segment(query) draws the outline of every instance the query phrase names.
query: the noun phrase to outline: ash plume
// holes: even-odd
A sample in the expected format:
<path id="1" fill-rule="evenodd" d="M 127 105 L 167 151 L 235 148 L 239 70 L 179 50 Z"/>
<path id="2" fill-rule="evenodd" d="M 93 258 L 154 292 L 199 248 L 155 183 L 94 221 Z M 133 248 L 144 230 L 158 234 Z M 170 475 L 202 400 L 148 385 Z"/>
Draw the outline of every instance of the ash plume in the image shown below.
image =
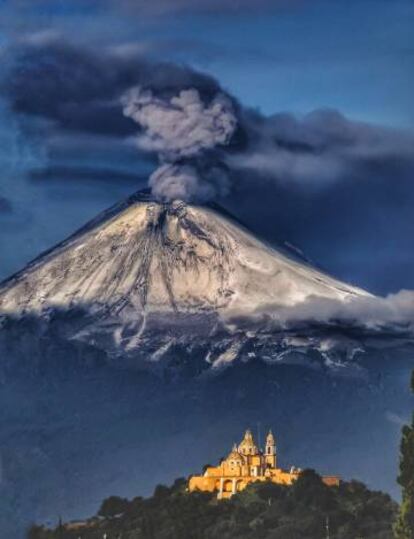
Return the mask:
<path id="1" fill-rule="evenodd" d="M 228 145 L 237 128 L 237 120 L 232 101 L 222 93 L 218 93 L 208 102 L 203 101 L 198 90 L 194 88 L 181 90 L 178 94 L 170 97 L 158 97 L 149 89 L 135 87 L 124 94 L 121 99 L 124 115 L 134 120 L 142 130 L 136 137 L 136 143 L 139 150 L 157 153 L 162 166 L 151 175 L 149 182 L 154 195 L 163 200 L 178 198 L 185 200 L 208 200 L 227 193 L 228 182 L 223 168 L 215 167 L 214 149 Z M 208 152 L 214 154 L 209 156 L 210 167 L 202 157 Z"/>
<path id="2" fill-rule="evenodd" d="M 203 173 L 198 170 L 194 165 L 188 164 L 173 164 L 167 163 L 162 165 L 152 173 L 149 179 L 149 184 L 153 194 L 157 199 L 166 201 L 175 199 L 186 200 L 199 200 L 203 201 L 210 200 L 218 196 L 224 196 L 229 193 L 230 183 L 226 173 L 222 170 L 216 167 L 211 167 Z"/>

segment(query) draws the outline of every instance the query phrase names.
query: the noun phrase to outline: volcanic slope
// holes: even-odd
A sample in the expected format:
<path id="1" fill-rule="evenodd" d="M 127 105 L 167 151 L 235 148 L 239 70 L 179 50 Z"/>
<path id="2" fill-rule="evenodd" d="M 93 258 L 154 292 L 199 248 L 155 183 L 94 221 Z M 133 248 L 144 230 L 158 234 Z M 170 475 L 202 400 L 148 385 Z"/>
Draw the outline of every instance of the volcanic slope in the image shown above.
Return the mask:
<path id="1" fill-rule="evenodd" d="M 130 316 L 153 312 L 181 312 L 188 313 L 213 311 L 224 317 L 234 315 L 246 315 L 269 306 L 274 308 L 298 305 L 310 297 L 329 298 L 345 302 L 356 296 L 367 295 L 363 290 L 345 284 L 325 274 L 281 249 L 276 249 L 260 241 L 244 228 L 223 213 L 210 207 L 193 206 L 177 201 L 166 204 L 153 201 L 145 195 L 138 193 L 122 203 L 106 211 L 59 245 L 37 258 L 21 271 L 8 279 L 0 286 L 0 313 L 42 313 L 54 307 L 66 308 L 84 305 L 93 312 L 105 312 L 111 315 Z"/>

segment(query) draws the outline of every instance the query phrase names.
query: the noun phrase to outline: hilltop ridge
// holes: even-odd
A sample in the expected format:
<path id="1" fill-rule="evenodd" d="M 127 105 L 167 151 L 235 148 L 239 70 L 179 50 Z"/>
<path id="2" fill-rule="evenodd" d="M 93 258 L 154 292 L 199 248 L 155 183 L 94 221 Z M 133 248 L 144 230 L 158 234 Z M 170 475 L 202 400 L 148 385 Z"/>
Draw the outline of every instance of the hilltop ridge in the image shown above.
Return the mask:
<path id="1" fill-rule="evenodd" d="M 356 481 L 344 483 L 337 487 L 327 487 L 313 470 L 306 470 L 292 487 L 266 483 L 254 483 L 228 500 L 218 501 L 214 495 L 200 492 L 187 493 L 185 479 L 178 479 L 172 487 L 157 486 L 152 497 L 146 499 L 138 497 L 130 501 L 123 498 L 112 496 L 103 501 L 97 515 L 91 519 L 63 524 L 52 530 L 39 526 L 32 527 L 27 539 L 83 539 L 91 539 L 119 537 L 127 539 L 215 539 L 219 536 L 224 539 L 319 539 L 326 536 L 328 526 L 331 539 L 355 539 L 360 536 L 369 539 L 392 539 L 392 525 L 396 515 L 397 505 L 388 495 L 368 490 L 363 484 Z"/>

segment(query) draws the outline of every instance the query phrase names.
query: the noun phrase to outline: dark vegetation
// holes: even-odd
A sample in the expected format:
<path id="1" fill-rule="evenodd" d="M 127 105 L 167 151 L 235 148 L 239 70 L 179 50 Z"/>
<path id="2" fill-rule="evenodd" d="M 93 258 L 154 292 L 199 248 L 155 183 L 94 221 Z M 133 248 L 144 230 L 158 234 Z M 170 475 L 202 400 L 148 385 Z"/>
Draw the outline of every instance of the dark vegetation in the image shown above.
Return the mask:
<path id="1" fill-rule="evenodd" d="M 402 502 L 397 522 L 395 528 L 395 535 L 396 539 L 414 539 L 414 413 L 410 427 L 407 425 L 403 428 L 400 452 L 400 471 L 398 481 L 402 488 Z M 413 370 L 411 381 L 411 389 L 414 394 L 414 372 Z"/>
<path id="2" fill-rule="evenodd" d="M 387 494 L 368 490 L 362 483 L 354 481 L 342 484 L 338 487 L 326 487 L 315 472 L 309 470 L 304 472 L 293 486 L 289 487 L 266 483 L 255 483 L 229 500 L 217 501 L 214 495 L 198 492 L 189 494 L 186 490 L 186 481 L 182 479 L 176 481 L 172 487 L 158 486 L 151 498 L 144 499 L 139 496 L 130 501 L 114 496 L 104 500 L 97 516 L 84 522 L 69 524 L 60 524 L 54 531 L 40 526 L 33 526 L 28 533 L 28 539 L 102 539 L 106 535 L 106 539 L 218 539 L 322 539 L 327 536 L 329 526 L 330 539 L 392 539 L 392 527 L 397 511 L 397 505 Z"/>

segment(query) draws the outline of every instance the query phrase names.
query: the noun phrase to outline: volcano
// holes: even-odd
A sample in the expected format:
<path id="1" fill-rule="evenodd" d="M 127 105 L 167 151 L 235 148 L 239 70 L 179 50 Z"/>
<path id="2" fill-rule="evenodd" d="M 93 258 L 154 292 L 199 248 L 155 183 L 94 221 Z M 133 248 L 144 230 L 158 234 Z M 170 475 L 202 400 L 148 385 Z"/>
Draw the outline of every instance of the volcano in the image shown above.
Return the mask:
<path id="1" fill-rule="evenodd" d="M 240 357 L 249 358 L 259 355 L 280 359 L 292 345 L 293 340 L 286 341 L 285 334 L 270 332 L 263 339 L 263 323 L 258 330 L 252 319 L 259 313 L 297 306 L 312 298 L 327 299 L 345 303 L 354 298 L 370 296 L 367 292 L 339 281 L 318 270 L 287 245 L 271 246 L 259 240 L 243 226 L 217 207 L 188 205 L 180 201 L 165 203 L 155 201 L 146 193 L 140 192 L 103 213 L 73 235 L 32 262 L 24 269 L 4 282 L 0 288 L 0 314 L 22 317 L 33 315 L 47 320 L 57 312 L 82 311 L 68 334 L 69 338 L 91 343 L 106 350 L 111 355 L 130 354 L 145 361 L 169 357 L 185 349 L 208 364 L 222 365 Z M 243 319 L 243 329 L 233 322 Z M 311 346 L 315 342 L 312 337 L 305 346 Z M 204 347 L 194 354 L 195 345 Z M 262 350 L 267 342 L 267 352 Z"/>
<path id="2" fill-rule="evenodd" d="M 157 202 L 142 194 L 137 194 L 101 215 L 61 244 L 41 256 L 3 284 L 0 290 L 0 311 L 5 312 L 37 312 L 54 307 L 66 308 L 85 304 L 94 311 L 106 310 L 108 314 L 127 314 L 131 316 L 154 312 L 174 312 L 191 313 L 203 311 L 215 311 L 224 316 L 231 314 L 246 314 L 271 304 L 275 307 L 296 305 L 312 296 L 346 301 L 351 296 L 366 294 L 366 292 L 338 281 L 294 257 L 283 248 L 274 248 L 261 242 L 239 224 L 217 209 L 187 205 L 180 201 L 165 203 Z"/>

